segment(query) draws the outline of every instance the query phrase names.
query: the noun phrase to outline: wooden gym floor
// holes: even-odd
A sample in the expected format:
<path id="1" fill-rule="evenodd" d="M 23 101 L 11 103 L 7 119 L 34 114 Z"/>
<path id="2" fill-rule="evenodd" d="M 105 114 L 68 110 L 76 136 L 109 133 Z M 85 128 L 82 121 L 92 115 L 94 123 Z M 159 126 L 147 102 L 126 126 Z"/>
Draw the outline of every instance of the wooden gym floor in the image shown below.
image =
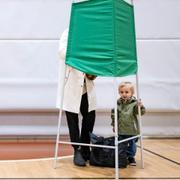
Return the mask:
<path id="1" fill-rule="evenodd" d="M 11 144 L 13 143 L 4 144 L 9 142 L 5 141 L 0 141 L 0 179 L 36 179 L 51 180 L 60 179 L 66 180 L 77 179 L 82 180 L 89 179 L 98 179 L 102 180 L 114 179 L 114 168 L 93 167 L 88 165 L 85 167 L 78 167 L 73 165 L 72 160 L 72 149 L 69 145 L 60 146 L 62 152 L 60 154 L 60 158 L 58 161 L 56 169 L 53 168 L 54 144 L 51 142 L 45 143 L 45 142 L 29 143 L 26 141 L 18 141 L 22 148 L 18 148 L 17 143 Z M 120 169 L 120 179 L 124 179 L 128 180 L 132 179 L 141 180 L 147 179 L 145 180 L 171 180 L 176 179 L 180 180 L 180 139 L 144 139 L 144 156 L 145 168 L 141 170 L 140 155 L 140 151 L 137 152 L 137 167 L 131 167 L 129 166 L 125 169 Z M 25 160 L 17 160 L 22 158 Z M 6 160 L 8 159 L 15 159 L 13 160 Z"/>

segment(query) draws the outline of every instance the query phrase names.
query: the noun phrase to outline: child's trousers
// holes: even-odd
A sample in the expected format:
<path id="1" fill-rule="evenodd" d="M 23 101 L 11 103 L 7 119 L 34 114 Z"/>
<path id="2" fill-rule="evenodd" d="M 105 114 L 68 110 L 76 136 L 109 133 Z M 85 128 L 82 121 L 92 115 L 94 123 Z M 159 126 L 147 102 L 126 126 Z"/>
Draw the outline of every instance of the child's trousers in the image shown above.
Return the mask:
<path id="1" fill-rule="evenodd" d="M 138 138 L 130 140 L 128 142 L 127 154 L 127 158 L 129 158 L 130 156 L 130 158 L 135 156 L 136 155 L 137 147 L 136 143 L 138 139 Z M 118 138 L 119 140 L 123 140 L 134 136 L 130 135 L 119 135 Z"/>

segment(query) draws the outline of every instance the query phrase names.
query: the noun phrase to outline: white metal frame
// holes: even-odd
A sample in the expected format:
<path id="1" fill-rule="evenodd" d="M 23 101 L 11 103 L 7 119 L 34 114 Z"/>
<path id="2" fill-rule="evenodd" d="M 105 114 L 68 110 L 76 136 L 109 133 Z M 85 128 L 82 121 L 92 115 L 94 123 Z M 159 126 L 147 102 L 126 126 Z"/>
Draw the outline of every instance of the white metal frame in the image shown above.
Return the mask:
<path id="1" fill-rule="evenodd" d="M 54 164 L 54 168 L 56 168 L 57 161 L 58 157 L 58 150 L 59 144 L 63 144 L 80 145 L 94 147 L 108 148 L 116 150 L 115 151 L 115 180 L 117 180 L 119 179 L 119 175 L 118 158 L 118 144 L 134 139 L 139 137 L 140 139 L 141 158 L 141 168 L 144 168 L 144 164 L 143 149 L 143 144 L 142 129 L 141 112 L 139 104 L 138 107 L 138 119 L 140 131 L 140 134 L 129 138 L 123 139 L 125 140 L 118 141 L 118 129 L 117 110 L 117 98 L 118 100 L 117 93 L 117 87 L 118 89 L 117 79 L 118 78 L 114 77 L 114 100 L 115 118 L 115 146 L 110 146 L 100 145 L 90 144 L 71 142 L 59 141 L 60 133 L 60 129 L 62 118 L 62 110 L 64 95 L 65 76 L 65 74 L 64 73 L 63 82 L 63 87 L 61 97 L 60 109 L 59 111 L 58 126 L 57 133 L 55 151 Z M 137 100 L 140 101 L 139 90 L 139 82 L 138 73 L 137 71 L 136 78 L 136 86 L 137 96 Z M 133 0 L 131 0 L 132 6 L 133 4 Z M 66 74 L 66 70 L 65 68 L 65 72 Z M 74 0 L 73 1 L 74 3 Z"/>
<path id="2" fill-rule="evenodd" d="M 119 175 L 118 158 L 118 144 L 134 139 L 139 137 L 140 139 L 141 158 L 141 168 L 144 168 L 143 149 L 143 143 L 142 132 L 141 113 L 139 104 L 138 106 L 138 119 L 140 131 L 140 134 L 129 138 L 123 139 L 125 140 L 118 141 L 118 129 L 117 110 L 117 98 L 118 100 L 117 93 L 117 86 L 118 88 L 117 82 L 117 78 L 114 78 L 114 99 L 115 117 L 115 146 L 110 146 L 100 145 L 81 143 L 71 142 L 61 141 L 59 140 L 60 134 L 60 130 L 62 118 L 62 109 L 64 93 L 64 87 L 65 83 L 63 83 L 63 86 L 62 95 L 59 113 L 58 125 L 56 141 L 55 153 L 54 164 L 54 168 L 56 168 L 57 161 L 58 157 L 58 150 L 59 144 L 64 144 L 79 145 L 84 146 L 97 147 L 114 149 L 115 151 L 115 179 L 117 180 L 119 179 Z M 138 101 L 140 100 L 139 95 L 139 87 L 138 74 L 136 74 L 136 83 L 137 97 Z M 64 81 L 62 82 L 65 82 L 65 77 L 64 75 Z"/>

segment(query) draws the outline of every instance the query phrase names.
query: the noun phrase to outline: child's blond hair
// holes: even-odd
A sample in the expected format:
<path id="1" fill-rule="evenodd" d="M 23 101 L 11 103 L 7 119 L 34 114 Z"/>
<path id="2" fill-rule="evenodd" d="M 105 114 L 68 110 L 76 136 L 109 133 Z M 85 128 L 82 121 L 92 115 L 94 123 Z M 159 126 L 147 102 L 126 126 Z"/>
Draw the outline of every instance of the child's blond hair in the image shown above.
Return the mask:
<path id="1" fill-rule="evenodd" d="M 130 82 L 126 81 L 121 83 L 120 84 L 118 88 L 119 93 L 120 91 L 120 89 L 124 87 L 129 87 L 133 95 L 134 93 L 134 85 Z"/>

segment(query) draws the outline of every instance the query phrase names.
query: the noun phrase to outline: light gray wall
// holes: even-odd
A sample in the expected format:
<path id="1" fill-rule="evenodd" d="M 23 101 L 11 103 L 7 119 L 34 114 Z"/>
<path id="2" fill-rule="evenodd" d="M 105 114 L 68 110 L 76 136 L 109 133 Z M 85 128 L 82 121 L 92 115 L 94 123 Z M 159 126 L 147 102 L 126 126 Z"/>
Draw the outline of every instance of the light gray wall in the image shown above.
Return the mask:
<path id="1" fill-rule="evenodd" d="M 58 42 L 60 35 L 68 24 L 69 19 L 71 0 L 0 0 L 0 60 L 1 64 L 0 69 L 0 87 L 1 91 L 0 96 L 0 110 L 13 109 L 54 109 L 55 105 L 58 71 L 58 58 L 57 54 L 58 48 Z"/>
<path id="2" fill-rule="evenodd" d="M 43 133 L 55 133 L 56 126 L 57 112 L 55 109 L 57 84 L 58 78 L 58 41 L 61 34 L 68 25 L 70 12 L 71 0 L 1 0 L 0 3 L 0 85 L 0 119 L 0 134 L 37 134 L 39 128 L 44 128 Z M 180 130 L 176 130 L 180 125 L 180 98 L 179 94 L 180 90 L 180 68 L 179 64 L 180 54 L 180 0 L 134 0 L 137 40 L 138 61 L 139 67 L 140 95 L 148 111 L 147 115 L 143 116 L 144 124 L 144 134 L 153 134 L 180 135 Z M 96 81 L 98 104 L 98 109 L 103 112 L 98 113 L 97 124 L 98 130 L 105 127 L 110 129 L 109 124 L 109 116 L 105 117 L 108 109 L 113 107 L 113 98 L 112 79 L 108 78 L 98 78 Z M 37 114 L 21 113 L 25 111 L 46 111 L 55 113 L 53 123 L 49 117 L 49 113 L 40 116 Z M 6 113 L 11 111 L 15 112 L 18 111 L 18 115 L 15 113 L 11 113 L 9 119 Z M 107 119 L 106 123 L 99 122 L 102 118 Z M 128 77 L 129 80 L 135 81 L 135 77 Z M 26 120 L 31 117 L 31 122 Z"/>
<path id="3" fill-rule="evenodd" d="M 0 112 L 0 135 L 8 136 L 21 136 L 28 135 L 37 136 L 41 135 L 45 136 L 50 135 L 56 135 L 57 131 L 58 116 L 58 112 L 36 112 Z M 157 112 L 155 113 L 149 112 L 143 116 L 142 121 L 143 126 L 142 128 L 144 136 L 159 137 L 180 137 L 179 126 L 180 128 L 180 120 L 179 122 L 180 113 L 176 112 Z M 110 116 L 110 112 L 109 110 L 105 112 L 98 111 L 97 113 L 95 125 L 94 130 L 95 133 L 101 135 L 113 135 L 112 128 L 110 125 L 111 121 Z M 62 124 L 60 131 L 60 134 L 68 134 L 68 131 L 66 121 L 64 114 L 63 113 Z"/>

